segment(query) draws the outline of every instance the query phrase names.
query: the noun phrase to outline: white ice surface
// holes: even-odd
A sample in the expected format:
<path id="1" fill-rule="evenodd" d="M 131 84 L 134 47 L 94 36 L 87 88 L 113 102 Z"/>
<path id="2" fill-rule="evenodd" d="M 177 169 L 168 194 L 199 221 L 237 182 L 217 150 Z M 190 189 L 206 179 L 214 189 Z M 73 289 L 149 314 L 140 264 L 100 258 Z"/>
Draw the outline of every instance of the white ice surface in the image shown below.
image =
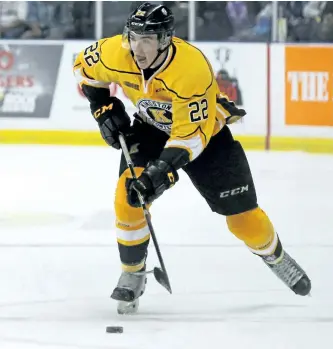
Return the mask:
<path id="1" fill-rule="evenodd" d="M 142 297 L 139 314 L 131 317 L 121 317 L 116 314 L 116 304 L 109 296 L 119 277 L 119 264 L 117 247 L 115 243 L 113 201 L 118 169 L 119 153 L 107 147 L 100 148 L 17 146 L 0 146 L 0 349 L 72 349 L 172 349 L 222 348 L 231 349 L 333 349 L 333 294 L 332 289 L 333 213 L 333 156 L 301 153 L 247 152 L 257 187 L 259 203 L 272 219 L 286 249 L 307 271 L 313 282 L 312 297 L 298 297 L 286 288 L 257 257 L 253 256 L 227 229 L 224 217 L 211 213 L 205 202 L 191 185 L 185 174 L 181 174 L 179 183 L 155 202 L 152 210 L 153 222 L 169 274 L 174 293 L 170 295 L 150 277 L 146 294 Z M 124 334 L 106 334 L 104 328 L 109 325 L 124 326 Z M 149 267 L 156 265 L 157 261 L 152 245 L 149 251 Z"/>

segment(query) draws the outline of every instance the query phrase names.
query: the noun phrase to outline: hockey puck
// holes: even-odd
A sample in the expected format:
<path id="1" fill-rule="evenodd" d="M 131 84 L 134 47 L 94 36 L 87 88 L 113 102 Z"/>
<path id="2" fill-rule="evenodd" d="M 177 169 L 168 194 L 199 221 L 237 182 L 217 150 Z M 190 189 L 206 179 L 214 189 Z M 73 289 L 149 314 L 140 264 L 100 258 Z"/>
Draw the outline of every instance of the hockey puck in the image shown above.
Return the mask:
<path id="1" fill-rule="evenodd" d="M 119 326 L 107 326 L 106 328 L 106 332 L 109 333 L 123 333 L 123 327 Z"/>

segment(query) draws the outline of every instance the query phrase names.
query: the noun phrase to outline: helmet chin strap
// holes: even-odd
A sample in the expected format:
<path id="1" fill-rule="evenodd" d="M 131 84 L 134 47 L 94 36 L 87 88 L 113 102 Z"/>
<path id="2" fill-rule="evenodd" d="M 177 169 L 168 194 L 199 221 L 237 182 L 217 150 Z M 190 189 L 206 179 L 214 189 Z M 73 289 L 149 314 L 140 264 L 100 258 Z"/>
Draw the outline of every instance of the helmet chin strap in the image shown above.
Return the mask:
<path id="1" fill-rule="evenodd" d="M 155 58 L 152 62 L 146 69 L 152 68 L 151 67 L 161 55 L 164 52 L 170 47 L 171 43 L 170 44 L 165 47 L 165 48 L 161 50 L 162 49 L 158 49 L 158 52 Z"/>

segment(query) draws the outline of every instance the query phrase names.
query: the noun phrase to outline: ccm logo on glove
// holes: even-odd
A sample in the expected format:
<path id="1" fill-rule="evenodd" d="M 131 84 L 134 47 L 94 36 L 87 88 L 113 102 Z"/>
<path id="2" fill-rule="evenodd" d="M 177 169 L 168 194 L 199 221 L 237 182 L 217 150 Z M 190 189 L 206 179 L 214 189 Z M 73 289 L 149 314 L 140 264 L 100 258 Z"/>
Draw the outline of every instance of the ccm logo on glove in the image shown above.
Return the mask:
<path id="1" fill-rule="evenodd" d="M 95 111 L 94 114 L 93 113 L 95 119 L 97 119 L 103 114 L 107 111 L 112 110 L 113 108 L 113 103 L 111 103 L 107 106 L 103 106 Z"/>

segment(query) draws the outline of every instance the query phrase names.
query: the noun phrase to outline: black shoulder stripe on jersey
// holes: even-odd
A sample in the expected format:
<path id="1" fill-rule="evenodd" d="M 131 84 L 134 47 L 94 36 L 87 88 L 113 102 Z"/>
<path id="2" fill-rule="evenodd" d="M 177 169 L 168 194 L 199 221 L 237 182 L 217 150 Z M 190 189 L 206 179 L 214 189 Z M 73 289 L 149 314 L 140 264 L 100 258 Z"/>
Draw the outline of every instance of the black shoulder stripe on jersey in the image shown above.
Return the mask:
<path id="1" fill-rule="evenodd" d="M 100 46 L 100 53 L 101 51 L 100 60 L 101 62 L 105 68 L 111 71 L 114 71 L 120 73 L 135 75 L 140 75 L 141 77 L 141 73 L 133 72 L 124 71 L 115 69 L 109 67 L 103 62 L 102 57 L 102 45 L 108 40 L 105 40 Z"/>
<path id="2" fill-rule="evenodd" d="M 141 76 L 141 73 L 131 72 L 119 70 L 111 68 L 105 65 L 103 61 L 100 59 L 101 62 L 105 68 L 111 71 L 114 71 L 120 73 L 126 74 L 137 75 Z"/>
<path id="3" fill-rule="evenodd" d="M 100 45 L 100 48 L 108 39 L 107 37 Z"/>
<path id="4" fill-rule="evenodd" d="M 212 86 L 215 76 L 214 78 L 214 73 L 212 70 L 211 64 L 209 62 L 201 50 L 194 46 L 188 43 L 187 41 L 183 40 L 185 43 L 199 51 L 205 60 L 208 66 L 209 70 L 211 74 L 211 81 L 209 85 L 206 89 L 204 93 L 199 95 L 195 95 L 188 97 L 183 97 L 177 94 L 177 92 L 169 88 L 166 84 L 162 79 L 156 78 L 154 79 L 161 81 L 164 85 L 167 90 L 175 94 L 178 98 L 183 99 L 190 99 L 194 97 L 202 97 L 206 94 L 207 90 Z M 173 54 L 172 61 L 174 57 L 174 55 Z M 168 67 L 171 62 L 171 60 L 168 65 Z M 173 44 L 175 48 L 177 47 Z"/>
<path id="5" fill-rule="evenodd" d="M 74 68 L 78 67 L 82 65 L 80 61 L 78 64 L 74 65 Z"/>
<path id="6" fill-rule="evenodd" d="M 199 51 L 207 63 L 213 79 L 216 77 L 214 77 L 214 73 L 213 71 L 210 63 L 207 59 L 206 57 L 200 49 L 192 45 L 188 42 L 184 40 L 184 42 L 198 51 Z"/>
<path id="7" fill-rule="evenodd" d="M 191 96 L 185 97 L 181 96 L 175 91 L 168 87 L 165 82 L 161 79 L 159 78 L 155 78 L 156 80 L 161 81 L 167 90 L 175 94 L 178 98 L 186 100 L 190 99 L 194 97 L 201 97 L 205 96 L 205 95 L 207 91 L 212 85 L 213 84 L 213 80 L 210 82 L 209 86 L 205 89 L 204 93 L 199 95 L 195 94 Z"/>

